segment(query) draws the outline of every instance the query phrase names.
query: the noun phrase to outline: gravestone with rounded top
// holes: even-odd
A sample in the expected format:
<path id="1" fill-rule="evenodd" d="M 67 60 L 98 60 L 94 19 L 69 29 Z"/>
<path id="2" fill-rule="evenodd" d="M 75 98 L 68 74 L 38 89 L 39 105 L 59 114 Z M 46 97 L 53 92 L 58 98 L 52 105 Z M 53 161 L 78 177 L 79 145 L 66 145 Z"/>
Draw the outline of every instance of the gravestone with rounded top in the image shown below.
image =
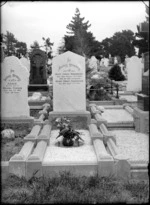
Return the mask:
<path id="1" fill-rule="evenodd" d="M 26 68 L 23 66 L 18 58 L 14 56 L 10 56 L 5 58 L 2 64 L 2 68 L 1 85 L 1 114 L 2 118 L 17 117 L 29 117 L 30 115 L 30 110 L 28 104 L 28 90 L 27 85 L 28 87 L 29 72 L 27 72 Z"/>
<path id="2" fill-rule="evenodd" d="M 143 66 L 140 59 L 136 56 L 133 56 L 129 59 L 131 60 L 127 62 L 127 79 L 128 77 L 127 82 L 127 91 L 131 91 L 138 92 L 142 90 L 142 66 Z"/>

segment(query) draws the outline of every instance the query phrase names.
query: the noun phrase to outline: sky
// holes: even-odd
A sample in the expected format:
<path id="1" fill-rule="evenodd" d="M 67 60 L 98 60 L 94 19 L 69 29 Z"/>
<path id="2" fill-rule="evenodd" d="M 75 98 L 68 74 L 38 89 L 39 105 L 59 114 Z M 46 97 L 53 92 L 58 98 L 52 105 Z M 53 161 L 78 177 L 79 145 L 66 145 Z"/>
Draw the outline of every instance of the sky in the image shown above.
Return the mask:
<path id="1" fill-rule="evenodd" d="M 49 38 L 54 45 L 52 46 L 53 54 L 57 54 L 57 48 L 61 45 L 62 39 L 67 33 L 67 29 L 66 26 L 71 22 L 72 18 L 75 14 L 76 7 L 80 10 L 81 17 L 85 17 L 84 22 L 89 21 L 91 27 L 87 30 L 92 32 L 96 40 L 101 41 L 108 37 L 108 38 L 113 36 L 115 32 L 122 32 L 122 30 L 130 30 L 136 33 L 138 24 L 146 20 L 145 4 L 149 5 L 149 1 L 144 1 L 145 5 L 142 1 L 15 1 L 7 1 L 1 8 L 1 32 L 5 34 L 7 30 L 8 31 L 14 34 L 15 38 L 19 41 L 25 42 L 29 50 L 31 45 L 34 41 L 38 41 L 39 45 L 43 45 L 42 37 Z"/>

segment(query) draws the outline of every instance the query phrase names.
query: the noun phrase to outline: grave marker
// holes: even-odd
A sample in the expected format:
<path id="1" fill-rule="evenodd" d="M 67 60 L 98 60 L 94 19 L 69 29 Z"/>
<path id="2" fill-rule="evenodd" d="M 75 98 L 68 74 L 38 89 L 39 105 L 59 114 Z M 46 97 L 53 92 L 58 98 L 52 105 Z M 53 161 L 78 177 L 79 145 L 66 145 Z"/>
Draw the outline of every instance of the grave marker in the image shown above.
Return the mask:
<path id="1" fill-rule="evenodd" d="M 28 91 L 27 89 L 29 74 L 25 68 L 21 63 L 18 58 L 14 56 L 10 56 L 5 58 L 2 64 L 2 68 L 1 85 L 1 112 L 2 118 L 15 117 L 28 117 L 30 116 L 30 112 L 28 104 Z"/>
<path id="2" fill-rule="evenodd" d="M 58 56 L 53 59 L 53 65 L 52 69 L 53 81 L 53 103 L 54 111 L 73 111 L 71 112 L 80 111 L 85 111 L 86 109 L 86 98 L 85 77 L 85 58 L 69 51 L 65 53 Z"/>
<path id="3" fill-rule="evenodd" d="M 31 55 L 30 60 L 31 58 L 30 63 L 31 63 L 30 76 L 30 84 L 47 84 L 46 67 L 46 63 L 47 57 L 44 51 L 43 51 L 39 49 L 34 49 Z"/>
<path id="4" fill-rule="evenodd" d="M 129 62 L 127 62 L 127 74 L 128 78 L 127 83 L 127 91 L 132 91 L 137 92 L 141 91 L 142 87 L 142 64 L 140 59 L 137 56 L 133 56 L 131 57 Z"/>
<path id="5" fill-rule="evenodd" d="M 89 124 L 91 119 L 90 116 L 90 112 L 86 110 L 86 92 L 85 71 L 85 58 L 69 51 L 66 52 L 54 58 L 53 59 L 52 69 L 53 83 L 53 111 L 49 113 L 49 119 L 51 122 L 53 118 L 66 116 L 69 117 L 84 117 L 87 119 L 87 123 Z"/>

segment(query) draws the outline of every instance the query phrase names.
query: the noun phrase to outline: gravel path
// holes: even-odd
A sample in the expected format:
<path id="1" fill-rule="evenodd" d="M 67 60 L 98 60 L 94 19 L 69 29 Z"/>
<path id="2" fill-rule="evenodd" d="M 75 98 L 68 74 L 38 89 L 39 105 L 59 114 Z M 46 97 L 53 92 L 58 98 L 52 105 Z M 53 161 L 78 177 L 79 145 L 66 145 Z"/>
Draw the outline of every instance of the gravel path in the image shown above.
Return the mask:
<path id="1" fill-rule="evenodd" d="M 116 135 L 116 143 L 120 154 L 122 154 L 129 158 L 130 161 L 143 161 L 148 162 L 149 160 L 149 137 L 147 134 L 135 132 L 134 130 L 112 130 L 111 132 Z"/>
<path id="2" fill-rule="evenodd" d="M 58 147 L 55 143 L 59 140 L 61 140 L 61 138 L 56 139 L 56 138 L 58 135 L 59 131 L 57 130 L 53 130 L 51 134 L 50 142 L 50 146 L 47 148 L 43 162 L 45 164 L 50 164 L 67 163 L 71 164 L 78 163 L 86 164 L 87 163 L 93 164 L 97 164 L 97 160 L 94 148 L 91 143 L 91 139 L 89 135 L 89 131 L 87 130 L 76 130 L 82 133 L 80 136 L 84 141 L 84 144 L 78 147 Z"/>
<path id="3" fill-rule="evenodd" d="M 104 113 L 102 113 L 102 117 L 108 121 L 108 122 L 112 123 L 115 122 L 113 123 L 120 122 L 133 122 L 133 116 L 127 111 L 123 109 L 105 109 Z"/>

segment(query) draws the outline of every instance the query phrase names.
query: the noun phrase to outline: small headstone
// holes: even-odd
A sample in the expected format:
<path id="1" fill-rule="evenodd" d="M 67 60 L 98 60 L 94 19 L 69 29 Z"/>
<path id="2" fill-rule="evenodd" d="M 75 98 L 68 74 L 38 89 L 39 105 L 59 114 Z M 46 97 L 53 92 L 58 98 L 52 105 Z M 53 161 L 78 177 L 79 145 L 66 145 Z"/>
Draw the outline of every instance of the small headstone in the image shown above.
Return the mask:
<path id="1" fill-rule="evenodd" d="M 2 64 L 2 68 L 1 85 L 1 109 L 2 117 L 29 117 L 30 115 L 30 110 L 28 104 L 28 88 L 27 90 L 29 74 L 18 58 L 14 56 L 10 56 L 5 58 Z"/>
<path id="2" fill-rule="evenodd" d="M 89 60 L 89 66 L 93 71 L 97 71 L 97 60 L 95 56 L 92 56 Z"/>
<path id="3" fill-rule="evenodd" d="M 86 111 L 86 101 L 85 74 L 85 58 L 69 51 L 66 52 L 54 58 L 53 59 L 52 73 L 53 77 L 53 110 L 56 111 L 65 112 Z"/>
<path id="4" fill-rule="evenodd" d="M 104 58 L 104 66 L 107 67 L 108 67 L 109 63 L 109 59 L 108 58 Z"/>
<path id="5" fill-rule="evenodd" d="M 127 91 L 131 91 L 138 92 L 142 90 L 142 66 L 143 66 L 140 59 L 136 56 L 132 56 L 130 59 L 130 60 L 127 64 Z"/>
<path id="6" fill-rule="evenodd" d="M 104 58 L 102 58 L 100 62 L 100 66 L 104 66 Z"/>
<path id="7" fill-rule="evenodd" d="M 43 51 L 39 49 L 34 49 L 31 55 L 30 60 L 31 67 L 30 68 L 30 78 L 29 83 L 32 84 L 47 84 L 47 80 L 46 67 L 46 63 L 47 57 L 44 51 Z"/>
<path id="8" fill-rule="evenodd" d="M 118 64 L 118 60 L 117 57 L 114 57 L 114 64 Z"/>

